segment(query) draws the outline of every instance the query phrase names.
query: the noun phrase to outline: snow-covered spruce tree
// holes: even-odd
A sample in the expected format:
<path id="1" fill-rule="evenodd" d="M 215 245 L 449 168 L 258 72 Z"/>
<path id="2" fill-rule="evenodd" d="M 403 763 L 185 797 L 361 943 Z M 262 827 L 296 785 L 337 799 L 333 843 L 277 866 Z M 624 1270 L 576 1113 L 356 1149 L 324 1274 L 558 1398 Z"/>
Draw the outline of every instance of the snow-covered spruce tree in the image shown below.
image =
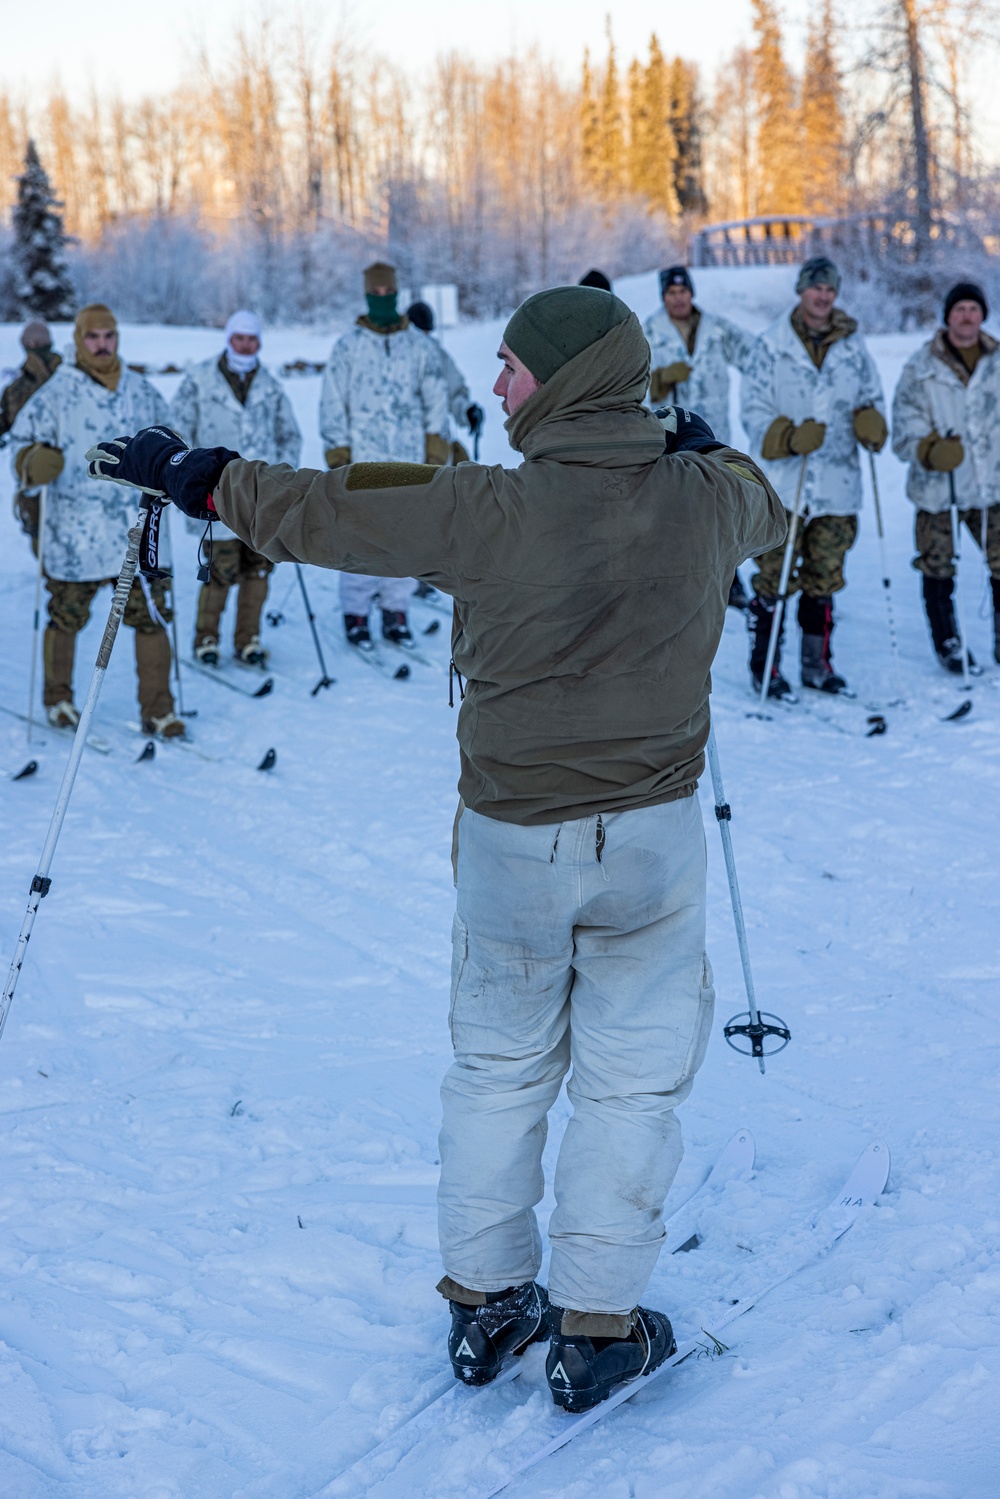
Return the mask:
<path id="1" fill-rule="evenodd" d="M 65 252 L 69 239 L 65 232 L 61 212 L 62 204 L 54 196 L 49 179 L 40 161 L 34 142 L 29 140 L 26 151 L 24 172 L 18 177 L 18 198 L 12 217 L 14 233 L 13 256 L 16 269 L 15 295 L 22 315 L 52 320 L 72 318 L 75 306 L 75 294 Z"/>

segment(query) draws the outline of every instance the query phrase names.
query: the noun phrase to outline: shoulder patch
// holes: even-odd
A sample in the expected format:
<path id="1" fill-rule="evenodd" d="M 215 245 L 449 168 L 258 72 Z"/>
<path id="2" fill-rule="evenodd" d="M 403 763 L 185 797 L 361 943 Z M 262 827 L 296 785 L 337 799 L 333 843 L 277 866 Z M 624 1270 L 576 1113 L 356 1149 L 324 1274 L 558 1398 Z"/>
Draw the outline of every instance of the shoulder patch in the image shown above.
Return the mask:
<path id="1" fill-rule="evenodd" d="M 755 483 L 761 486 L 761 481 L 759 477 L 746 466 L 737 462 L 730 460 L 725 460 L 725 466 L 729 468 L 739 476 L 744 479 Z"/>
<path id="2" fill-rule="evenodd" d="M 421 486 L 430 483 L 439 468 L 434 465 L 397 462 L 361 462 L 350 465 L 345 487 L 350 491 L 359 490 L 371 490 L 401 487 Z"/>

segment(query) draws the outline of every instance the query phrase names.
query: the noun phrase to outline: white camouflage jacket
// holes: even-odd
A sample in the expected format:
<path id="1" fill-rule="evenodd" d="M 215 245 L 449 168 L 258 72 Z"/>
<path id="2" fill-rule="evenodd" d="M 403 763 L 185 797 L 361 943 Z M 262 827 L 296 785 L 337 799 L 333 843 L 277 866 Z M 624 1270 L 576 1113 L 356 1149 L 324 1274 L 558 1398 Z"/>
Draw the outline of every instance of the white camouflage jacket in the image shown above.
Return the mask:
<path id="1" fill-rule="evenodd" d="M 434 434 L 449 439 L 448 391 L 438 354 L 425 334 L 410 326 L 386 335 L 357 324 L 334 345 L 323 377 L 319 416 L 320 432 L 324 448 L 350 446 L 352 462 L 395 461 L 424 463 L 426 434 Z"/>
<path id="2" fill-rule="evenodd" d="M 245 405 L 241 404 L 219 367 L 218 357 L 213 357 L 189 368 L 171 404 L 168 422 L 193 446 L 230 448 L 245 458 L 273 464 L 287 463 L 295 469 L 299 468 L 303 438 L 288 397 L 278 379 L 265 367 L 258 364 Z M 212 527 L 216 540 L 235 540 L 235 534 L 219 521 Z M 187 518 L 187 530 L 201 534 L 204 523 Z"/>
<path id="3" fill-rule="evenodd" d="M 441 370 L 447 389 L 449 414 L 452 421 L 458 429 L 470 430 L 467 413 L 472 400 L 465 378 L 449 352 L 440 341 L 429 334 L 424 334 L 437 351 L 440 359 Z"/>
<path id="4" fill-rule="evenodd" d="M 43 547 L 44 572 L 56 580 L 80 582 L 104 580 L 118 575 L 125 557 L 127 533 L 138 512 L 136 491 L 88 477 L 85 453 L 101 439 L 130 435 L 146 427 L 167 421 L 167 402 L 146 378 L 123 367 L 116 392 L 109 390 L 67 360 L 23 407 L 10 434 L 15 455 L 26 446 L 40 442 L 61 449 L 65 461 L 62 473 L 46 489 Z"/>
<path id="5" fill-rule="evenodd" d="M 981 334 L 991 351 L 979 361 L 967 385 L 936 349 L 944 349 L 942 329 L 905 363 L 892 400 L 893 452 L 908 465 L 907 495 L 920 510 L 939 514 L 950 506 L 950 487 L 948 474 L 925 469 L 916 455 L 921 440 L 931 434 L 957 433 L 962 439 L 966 458 L 954 472 L 956 498 L 963 509 L 1000 503 L 1000 357 L 997 342 Z"/>
<path id="6" fill-rule="evenodd" d="M 729 365 L 742 371 L 746 369 L 754 339 L 753 335 L 727 319 L 699 310 L 700 317 L 696 333 L 694 354 L 689 353 L 684 339 L 662 305 L 643 324 L 643 332 L 651 349 L 651 370 L 683 360 L 693 368 L 688 380 L 677 385 L 672 403 L 693 410 L 705 418 L 719 440 L 726 443 L 730 442 L 729 397 Z"/>
<path id="7" fill-rule="evenodd" d="M 883 394 L 878 373 L 862 336 L 856 330 L 828 347 L 821 370 L 817 368 L 785 313 L 756 338 L 741 390 L 741 418 L 749 437 L 749 451 L 778 492 L 787 509 L 791 511 L 804 460 L 799 456 L 767 461 L 760 456 L 764 437 L 775 419 L 784 415 L 798 425 L 809 417 L 827 426 L 823 446 L 807 458 L 800 505 L 812 516 L 857 514 L 863 501 L 859 453 L 853 425 L 854 411 L 873 406 L 885 415 Z"/>

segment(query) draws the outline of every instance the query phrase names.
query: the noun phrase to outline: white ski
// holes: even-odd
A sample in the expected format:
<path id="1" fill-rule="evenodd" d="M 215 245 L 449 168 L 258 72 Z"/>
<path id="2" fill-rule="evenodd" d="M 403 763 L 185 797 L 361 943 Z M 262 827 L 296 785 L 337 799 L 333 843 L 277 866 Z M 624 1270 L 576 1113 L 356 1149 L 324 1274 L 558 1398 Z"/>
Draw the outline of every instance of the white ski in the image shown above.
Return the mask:
<path id="1" fill-rule="evenodd" d="M 41 735 L 39 743 L 44 745 L 44 735 L 53 734 L 63 739 L 72 740 L 76 730 L 69 728 L 58 728 L 43 720 L 36 718 L 30 721 L 38 727 Z M 104 755 L 110 754 L 113 748 L 112 744 L 99 736 L 88 734 L 85 741 L 88 747 Z M 27 724 L 29 720 L 27 715 L 0 704 L 0 711 Z"/>
<path id="2" fill-rule="evenodd" d="M 194 670 L 215 683 L 246 697 L 259 698 L 269 695 L 273 689 L 274 683 L 272 676 L 265 676 L 256 687 L 240 682 L 226 675 L 226 670 L 223 666 L 211 667 L 192 658 L 183 658 L 183 665 L 187 668 Z"/>
<path id="3" fill-rule="evenodd" d="M 512 1360 L 490 1384 L 473 1389 L 458 1383 L 450 1371 L 433 1384 L 424 1403 L 381 1443 L 364 1454 L 321 1491 L 316 1499 L 343 1499 L 367 1494 L 373 1484 L 390 1475 L 413 1449 L 427 1429 L 442 1416 L 458 1411 L 520 1377 L 526 1366 L 523 1356 Z M 676 1251 L 687 1246 L 707 1203 L 731 1181 L 748 1176 L 754 1167 L 755 1143 L 749 1129 L 740 1129 L 726 1144 L 706 1178 L 682 1204 L 663 1220 L 667 1238 Z"/>
<path id="4" fill-rule="evenodd" d="M 411 671 L 409 665 L 404 663 L 396 666 L 381 655 L 372 641 L 357 645 L 347 645 L 348 656 L 360 660 L 383 676 L 391 680 L 403 681 L 410 677 Z"/>
<path id="5" fill-rule="evenodd" d="M 821 1258 L 852 1226 L 862 1208 L 872 1205 L 883 1191 L 889 1174 L 890 1158 L 888 1146 L 880 1140 L 868 1145 L 839 1193 L 816 1220 L 803 1246 L 802 1235 L 789 1235 L 784 1257 L 779 1246 L 772 1258 L 775 1273 L 714 1317 L 707 1318 L 701 1336 L 694 1337 L 678 1347 L 676 1353 L 650 1374 L 627 1384 L 591 1411 L 573 1417 L 554 1411 L 546 1423 L 552 1435 L 526 1454 L 514 1458 L 501 1480 L 481 1489 L 464 1488 L 470 1499 L 494 1499 L 517 1477 L 532 1468 L 640 1391 L 648 1389 L 650 1383 L 694 1354 L 714 1345 L 723 1330 L 771 1291 Z"/>

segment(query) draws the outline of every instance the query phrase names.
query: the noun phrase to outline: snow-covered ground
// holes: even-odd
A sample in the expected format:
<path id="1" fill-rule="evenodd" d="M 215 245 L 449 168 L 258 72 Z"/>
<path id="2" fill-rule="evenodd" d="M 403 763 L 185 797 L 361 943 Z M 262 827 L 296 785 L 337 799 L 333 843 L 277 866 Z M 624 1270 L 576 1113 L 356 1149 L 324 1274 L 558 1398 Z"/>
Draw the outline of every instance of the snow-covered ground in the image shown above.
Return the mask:
<path id="1" fill-rule="evenodd" d="M 439 1080 L 448 1061 L 449 855 L 457 760 L 447 693 L 445 629 L 422 642 L 438 668 L 392 684 L 345 657 L 337 624 L 335 577 L 310 569 L 307 576 L 336 686 L 311 698 L 318 671 L 293 575 L 279 568 L 271 593 L 286 622 L 267 632 L 277 684 L 272 697 L 249 702 L 194 676 L 184 682 L 195 741 L 217 764 L 162 745 L 152 763 L 134 765 L 132 638 L 123 630 L 98 713 L 113 754 L 87 752 L 0 1054 L 0 1497 L 8 1499 L 307 1499 L 427 1399 L 446 1371 L 434 1211 Z M 679 1201 L 738 1125 L 757 1136 L 757 1172 L 709 1216 L 698 1251 L 661 1260 L 648 1296 L 688 1334 L 745 1285 L 778 1237 L 823 1206 L 869 1138 L 884 1136 L 894 1159 L 887 1193 L 828 1257 L 732 1326 L 725 1355 L 686 1364 L 508 1490 L 521 1499 L 994 1499 L 1000 1428 L 1000 1069 L 998 905 L 1000 670 L 990 665 L 964 723 L 937 721 L 959 698 L 932 661 L 909 560 L 912 516 L 894 458 L 878 459 L 910 709 L 891 711 L 884 738 L 850 736 L 799 709 L 772 723 L 748 718 L 743 621 L 731 613 L 717 663 L 714 703 L 760 1002 L 789 1021 L 795 1039 L 764 1076 L 724 1045 L 720 1024 L 745 1006 L 720 850 L 709 800 L 710 944 L 719 995 L 717 1035 L 682 1119 L 688 1151 L 673 1197 Z M 5 973 L 68 749 L 48 735 L 34 779 L 0 783 L 0 961 Z M 883 703 L 892 692 L 877 547 L 869 506 L 840 603 L 836 659 L 865 697 Z M 0 703 L 23 710 L 27 687 L 34 564 L 9 514 L 6 476 L 0 488 Z M 392 1495 L 425 1499 L 475 1491 L 462 1476 L 467 1451 L 482 1474 L 490 1432 L 472 1421 L 467 1444 L 429 1450 Z M 460 327 L 446 336 L 489 414 L 482 456 L 507 454 L 491 387 L 500 324 Z M 160 365 L 212 352 L 215 331 L 125 328 L 123 354 Z M 969 546 L 962 584 L 974 650 L 990 659 L 981 565 Z M 268 359 L 323 358 L 333 330 L 268 334 Z M 192 541 L 175 525 L 182 638 L 189 638 L 195 590 Z M 316 376 L 288 381 L 316 463 Z M 898 336 L 873 343 L 888 388 L 916 340 Z M 23 726 L 0 715 L 0 768 L 26 760 Z M 79 652 L 81 694 L 106 611 L 106 594 Z M 0 366 L 15 363 L 15 328 L 1 329 Z M 653 281 L 628 290 L 643 312 L 656 297 Z M 279 757 L 270 775 L 253 769 L 269 745 Z"/>

